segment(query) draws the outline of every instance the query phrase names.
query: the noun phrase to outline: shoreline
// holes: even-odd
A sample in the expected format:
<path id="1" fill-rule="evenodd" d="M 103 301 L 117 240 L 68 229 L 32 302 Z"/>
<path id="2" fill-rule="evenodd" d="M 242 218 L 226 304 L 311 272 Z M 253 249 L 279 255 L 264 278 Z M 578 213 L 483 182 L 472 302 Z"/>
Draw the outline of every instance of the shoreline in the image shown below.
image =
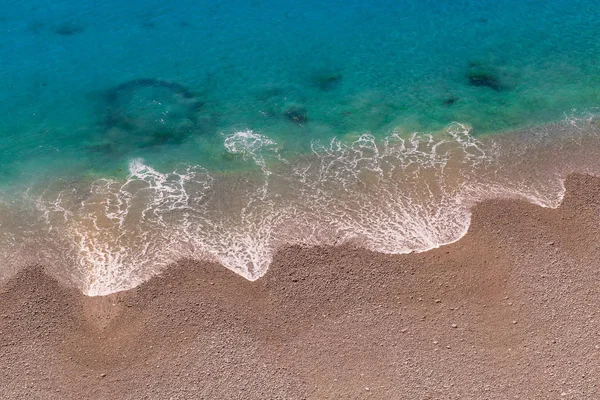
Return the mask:
<path id="1" fill-rule="evenodd" d="M 454 243 L 421 253 L 388 255 L 351 247 L 289 247 L 278 252 L 265 276 L 252 282 L 217 264 L 183 260 L 133 289 L 101 297 L 87 297 L 75 288 L 63 286 L 39 267 L 25 269 L 0 286 L 0 361 L 5 367 L 0 376 L 1 398 L 190 398 L 284 398 L 288 399 L 363 398 L 592 398 L 600 396 L 599 342 L 599 316 L 594 307 L 600 300 L 599 233 L 600 212 L 600 178 L 574 174 L 564 182 L 567 190 L 560 206 L 554 210 L 517 200 L 486 200 L 473 206 L 470 226 L 466 235 Z"/>
<path id="2" fill-rule="evenodd" d="M 367 137 L 349 146 L 326 148 L 301 164 L 280 162 L 282 170 L 272 170 L 256 161 L 264 170 L 262 175 L 211 175 L 201 168 L 189 167 L 163 174 L 140 162 L 135 162 L 125 182 L 101 180 L 79 184 L 69 181 L 59 183 L 22 203 L 23 210 L 7 211 L 5 226 L 10 240 L 0 244 L 9 256 L 14 243 L 25 243 L 14 258 L 18 267 L 30 264 L 32 260 L 60 267 L 53 270 L 91 295 L 100 295 L 131 288 L 164 269 L 176 259 L 213 259 L 250 280 L 257 279 L 267 271 L 277 249 L 296 244 L 308 246 L 358 243 L 364 248 L 389 254 L 398 254 L 435 248 L 459 240 L 468 228 L 471 206 L 478 201 L 491 198 L 519 198 L 554 208 L 564 194 L 563 177 L 572 172 L 600 174 L 596 164 L 599 134 L 593 121 L 584 120 L 580 127 L 564 122 L 531 131 L 514 132 L 483 143 L 470 136 L 467 128 L 459 124 L 448 126 L 446 139 L 431 142 L 425 137 L 407 140 L 396 137 L 381 147 Z M 22 236 L 29 223 L 39 233 Z M 19 212 L 32 220 L 24 224 Z M 14 270 L 16 265 L 8 265 L 6 270 Z"/>

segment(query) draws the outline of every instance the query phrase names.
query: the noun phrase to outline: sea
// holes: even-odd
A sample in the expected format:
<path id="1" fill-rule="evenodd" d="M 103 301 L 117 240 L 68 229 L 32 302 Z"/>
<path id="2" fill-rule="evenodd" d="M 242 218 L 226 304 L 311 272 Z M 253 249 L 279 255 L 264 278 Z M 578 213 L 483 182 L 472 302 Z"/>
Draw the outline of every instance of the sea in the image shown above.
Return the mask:
<path id="1" fill-rule="evenodd" d="M 377 252 L 395 254 L 426 251 L 458 240 L 468 231 L 472 205 L 489 198 L 516 198 L 547 207 L 558 207 L 565 193 L 564 178 L 572 172 L 600 173 L 600 3 L 596 0 L 244 0 L 104 0 L 3 1 L 0 17 L 0 281 L 24 267 L 38 264 L 91 297 L 131 289 L 182 258 L 214 261 L 251 281 L 265 275 L 277 251 L 283 247 L 356 245 Z"/>

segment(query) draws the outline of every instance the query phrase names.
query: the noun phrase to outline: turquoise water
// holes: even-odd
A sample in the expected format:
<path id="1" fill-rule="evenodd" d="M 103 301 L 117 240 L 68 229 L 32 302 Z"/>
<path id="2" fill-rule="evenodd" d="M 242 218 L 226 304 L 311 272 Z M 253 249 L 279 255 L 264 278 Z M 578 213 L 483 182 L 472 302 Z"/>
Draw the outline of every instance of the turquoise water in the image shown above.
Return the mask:
<path id="1" fill-rule="evenodd" d="M 432 1 L 288 2 L 284 1 L 222 2 L 87 2 L 57 1 L 52 3 L 31 1 L 6 5 L 1 15 L 4 40 L 0 52 L 3 61 L 1 97 L 2 173 L 10 180 L 35 175 L 51 166 L 52 174 L 124 168 L 132 156 L 143 156 L 162 165 L 175 157 L 215 168 L 226 168 L 231 159 L 222 155 L 223 135 L 250 128 L 274 139 L 287 151 L 305 151 L 312 140 L 369 131 L 382 136 L 397 126 L 410 131 L 437 131 L 453 121 L 472 124 L 476 133 L 500 131 L 557 120 L 566 110 L 597 105 L 600 94 L 600 43 L 597 38 L 600 7 L 597 1 L 477 1 Z M 185 112 L 173 117 L 166 128 L 188 123 L 189 132 L 166 146 L 143 145 L 137 133 L 130 138 L 116 137 L 118 149 L 99 150 L 106 140 L 106 93 L 125 82 L 146 78 L 181 84 L 203 104 L 193 112 L 199 121 L 190 125 Z M 168 112 L 171 104 L 148 110 L 149 104 L 128 104 L 137 118 L 142 113 L 139 129 L 156 129 L 160 112 Z M 477 86 L 467 76 L 474 71 L 495 77 L 496 84 Z M 138 100 L 148 103 L 161 94 L 150 91 Z M 290 121 L 289 110 L 300 112 L 302 121 Z"/>
<path id="2" fill-rule="evenodd" d="M 456 239 L 468 227 L 465 196 L 445 193 L 445 186 L 464 187 L 478 179 L 473 157 L 490 159 L 491 149 L 481 150 L 483 137 L 500 137 L 508 132 L 563 121 L 572 110 L 588 110 L 600 104 L 600 3 L 592 0 L 514 1 L 471 0 L 381 1 L 127 1 L 59 1 L 10 2 L 0 12 L 2 67 L 0 93 L 0 186 L 5 203 L 2 250 L 18 259 L 51 261 L 57 249 L 30 258 L 14 216 L 22 212 L 33 215 L 25 227 L 53 233 L 46 240 L 73 250 L 65 264 L 78 264 L 70 276 L 85 281 L 90 270 L 106 278 L 94 294 L 128 287 L 178 257 L 205 254 L 252 279 L 263 274 L 276 247 L 289 242 L 316 244 L 368 238 L 374 250 L 401 252 L 430 248 Z M 300 238 L 272 228 L 298 220 L 310 233 Z M 393 172 L 409 168 L 411 162 L 430 168 L 418 180 Z M 461 180 L 439 184 L 440 168 L 451 162 Z M 153 244 L 124 255 L 138 245 L 114 232 L 145 238 Z M 431 145 L 452 136 L 451 157 Z M 362 213 L 395 223 L 380 231 Z M 452 217 L 451 229 L 441 235 L 444 209 Z M 387 205 L 376 204 L 380 189 L 390 195 Z M 185 230 L 185 245 L 172 239 L 193 224 L 197 231 Z M 166 238 L 152 233 L 167 226 L 175 232 Z M 398 235 L 397 244 L 382 244 L 384 235 Z M 178 212 L 178 216 L 157 213 L 155 206 Z M 531 200 L 543 190 L 537 190 L 519 194 Z M 328 234 L 307 227 L 326 224 Z M 405 224 L 416 214 L 422 222 Z M 327 204 L 316 214 L 314 203 Z M 67 192 L 77 193 L 63 205 Z M 127 207 L 140 206 L 137 214 Z M 177 252 L 163 252 L 170 245 Z"/>

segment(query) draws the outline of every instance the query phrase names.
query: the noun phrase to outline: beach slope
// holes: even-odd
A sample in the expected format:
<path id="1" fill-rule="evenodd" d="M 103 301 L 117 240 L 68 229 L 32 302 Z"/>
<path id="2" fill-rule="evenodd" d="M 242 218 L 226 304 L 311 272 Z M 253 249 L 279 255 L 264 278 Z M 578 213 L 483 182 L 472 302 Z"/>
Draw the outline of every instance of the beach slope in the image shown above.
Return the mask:
<path id="1" fill-rule="evenodd" d="M 383 255 L 347 246 L 332 248 L 286 248 L 277 254 L 266 276 L 253 283 L 216 264 L 184 260 L 135 289 L 103 297 L 90 298 L 54 279 L 40 266 L 23 270 L 0 288 L 0 399 L 308 399 L 494 398 L 562 399 L 600 398 L 600 178 L 572 174 L 566 181 L 567 193 L 559 209 L 548 209 L 515 200 L 488 200 L 474 207 L 470 229 L 465 237 L 453 244 L 419 254 Z"/>

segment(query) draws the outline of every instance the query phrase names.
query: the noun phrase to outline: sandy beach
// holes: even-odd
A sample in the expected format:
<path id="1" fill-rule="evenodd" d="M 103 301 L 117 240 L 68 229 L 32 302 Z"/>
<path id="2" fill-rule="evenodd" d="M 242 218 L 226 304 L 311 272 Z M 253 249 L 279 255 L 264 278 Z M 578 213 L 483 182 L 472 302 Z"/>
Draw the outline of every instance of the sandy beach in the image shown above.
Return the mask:
<path id="1" fill-rule="evenodd" d="M 252 283 L 216 264 L 184 260 L 135 289 L 103 297 L 87 297 L 47 275 L 42 265 L 23 270 L 0 288 L 0 399 L 367 399 L 600 399 L 600 229 L 600 179 L 574 174 L 566 180 L 567 193 L 559 209 L 548 209 L 516 200 L 489 200 L 474 207 L 469 233 L 458 242 L 428 252 L 404 255 L 385 255 L 345 246 L 333 248 L 288 248 L 278 253 L 266 276 Z"/>

